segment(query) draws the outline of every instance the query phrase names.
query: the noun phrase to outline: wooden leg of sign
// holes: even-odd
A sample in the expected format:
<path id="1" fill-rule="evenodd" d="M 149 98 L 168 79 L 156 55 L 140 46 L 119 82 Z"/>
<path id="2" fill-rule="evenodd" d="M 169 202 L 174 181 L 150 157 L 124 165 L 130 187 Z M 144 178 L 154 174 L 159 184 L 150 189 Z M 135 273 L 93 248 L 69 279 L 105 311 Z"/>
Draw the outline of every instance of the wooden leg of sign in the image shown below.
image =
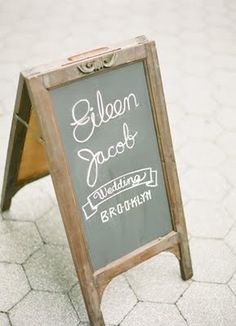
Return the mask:
<path id="1" fill-rule="evenodd" d="M 91 270 L 87 270 L 87 273 L 84 273 L 84 269 L 83 271 L 81 267 L 79 267 L 75 260 L 76 253 L 73 257 L 77 274 L 79 279 L 82 292 L 87 311 L 91 326 L 105 326 L 105 325 L 101 309 L 100 308 L 101 298 L 95 285 L 95 280 L 91 272 Z M 75 248 L 71 248 L 72 250 Z"/>
<path id="2" fill-rule="evenodd" d="M 40 178 L 45 176 L 49 173 L 45 150 L 44 141 L 41 136 L 41 130 L 38 122 L 36 113 L 32 108 L 27 89 L 24 81 L 21 76 L 19 83 L 16 103 L 14 111 L 8 149 L 3 186 L 1 204 L 1 210 L 4 211 L 9 210 L 11 204 L 11 200 L 15 193 L 25 185 Z"/>
<path id="3" fill-rule="evenodd" d="M 2 192 L 1 207 L 1 211 L 3 212 L 9 210 L 9 209 L 11 205 L 11 201 L 14 194 L 14 192 L 11 192 L 11 189 L 9 189 L 6 187 L 5 187 Z"/>
<path id="4" fill-rule="evenodd" d="M 173 222 L 174 226 L 179 235 L 179 242 L 178 246 L 179 252 L 179 260 L 180 266 L 181 276 L 183 280 L 186 280 L 190 279 L 193 275 L 191 259 L 188 240 L 187 232 L 184 214 L 182 200 L 180 193 L 179 191 L 176 195 L 176 203 L 180 203 L 173 206 L 174 217 Z M 179 186 L 179 183 L 178 178 L 175 167 L 173 167 L 173 180 L 175 180 L 175 186 L 178 190 Z"/>
<path id="5" fill-rule="evenodd" d="M 150 86 L 149 88 L 152 95 L 152 101 L 156 109 L 154 112 L 154 120 L 156 127 L 159 144 L 161 149 L 160 153 L 163 164 L 163 169 L 165 181 L 167 188 L 167 194 L 169 198 L 170 207 L 172 215 L 172 223 L 174 231 L 178 232 L 180 239 L 178 247 L 179 247 L 181 276 L 185 280 L 191 278 L 192 274 L 192 268 L 188 242 L 185 221 L 181 196 L 173 148 L 167 114 L 163 89 L 156 50 L 154 41 L 150 43 L 146 44 L 147 58 L 147 64 L 146 69 L 148 73 L 148 82 L 150 82 Z M 152 70 L 148 68 L 152 66 Z"/>
<path id="6" fill-rule="evenodd" d="M 86 306 L 91 326 L 103 326 L 105 325 L 100 307 L 101 300 L 93 273 L 93 269 L 90 260 L 82 222 L 82 218 L 74 196 L 72 183 L 62 144 L 60 139 L 60 135 L 57 127 L 51 100 L 48 93 L 45 89 L 41 79 L 33 78 L 27 81 L 32 103 L 37 113 L 39 124 L 41 128 L 46 145 L 47 160 L 49 165 L 49 170 L 53 181 L 56 194 L 72 255 L 75 267 L 80 284 Z"/>
<path id="7" fill-rule="evenodd" d="M 186 240 L 182 239 L 179 245 L 180 257 L 180 266 L 181 276 L 183 280 L 187 280 L 191 278 L 193 275 L 191 260 L 189 248 L 188 241 L 186 243 Z"/>
<path id="8" fill-rule="evenodd" d="M 182 200 L 179 188 L 179 182 L 177 173 L 176 168 L 175 160 L 173 159 L 171 163 L 172 167 L 171 166 L 170 172 L 172 176 L 172 190 L 174 189 L 173 196 L 175 196 L 175 200 L 171 203 L 172 213 L 172 221 L 174 229 L 178 232 L 179 236 L 179 241 L 178 245 L 180 270 L 182 279 L 186 280 L 190 279 L 193 275 L 191 259 L 188 240 L 185 220 L 183 208 Z"/>
<path id="9" fill-rule="evenodd" d="M 188 240 L 187 232 L 184 214 L 182 200 L 179 188 L 179 182 L 177 173 L 175 160 L 173 158 L 172 163 L 172 178 L 173 182 L 171 187 L 175 189 L 175 204 L 172 205 L 173 218 L 172 222 L 175 229 L 179 235 L 179 243 L 178 245 L 179 249 L 179 253 L 180 259 L 179 259 L 181 275 L 182 279 L 186 280 L 190 279 L 193 275 L 191 259 Z"/>
<path id="10" fill-rule="evenodd" d="M 13 117 L 10 138 L 8 149 L 5 171 L 2 191 L 1 204 L 1 210 L 4 211 L 9 209 L 11 204 L 11 200 L 14 195 L 20 187 L 17 183 L 17 176 L 19 168 L 25 138 L 27 130 L 18 120 Z M 20 115 L 26 122 L 29 118 L 30 110 L 30 105 L 31 105 L 26 87 L 24 80 L 22 76 L 20 76 L 14 112 L 14 116 L 16 114 Z"/>
<path id="11" fill-rule="evenodd" d="M 89 286 L 88 282 L 85 291 L 82 290 L 84 299 L 88 314 L 91 326 L 105 326 L 105 324 L 100 306 L 100 299 L 97 291 L 94 285 L 90 284 Z"/>

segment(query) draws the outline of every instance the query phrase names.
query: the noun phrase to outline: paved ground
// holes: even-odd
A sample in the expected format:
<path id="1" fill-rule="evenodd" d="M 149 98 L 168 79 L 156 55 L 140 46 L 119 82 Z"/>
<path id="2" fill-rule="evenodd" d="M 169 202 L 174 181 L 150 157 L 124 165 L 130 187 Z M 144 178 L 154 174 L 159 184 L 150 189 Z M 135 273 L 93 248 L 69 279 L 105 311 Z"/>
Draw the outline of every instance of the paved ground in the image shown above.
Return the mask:
<path id="1" fill-rule="evenodd" d="M 164 86 L 181 184 L 188 228 L 191 236 L 191 246 L 194 274 L 192 281 L 184 282 L 180 278 L 178 264 L 175 257 L 169 254 L 163 254 L 135 268 L 113 280 L 105 292 L 102 305 L 107 325 L 135 326 L 232 326 L 236 325 L 236 139 L 236 2 L 232 0 L 192 0 L 98 1 L 87 1 L 65 0 L 61 1 L 0 0 L 0 174 L 2 179 L 10 123 L 19 71 L 27 67 L 65 57 L 83 50 L 144 34 L 156 40 L 158 48 Z M 0 325 L 27 326 L 87 325 L 87 319 L 79 286 L 77 282 L 50 179 L 46 178 L 23 189 L 15 198 L 11 210 L 0 218 Z"/>

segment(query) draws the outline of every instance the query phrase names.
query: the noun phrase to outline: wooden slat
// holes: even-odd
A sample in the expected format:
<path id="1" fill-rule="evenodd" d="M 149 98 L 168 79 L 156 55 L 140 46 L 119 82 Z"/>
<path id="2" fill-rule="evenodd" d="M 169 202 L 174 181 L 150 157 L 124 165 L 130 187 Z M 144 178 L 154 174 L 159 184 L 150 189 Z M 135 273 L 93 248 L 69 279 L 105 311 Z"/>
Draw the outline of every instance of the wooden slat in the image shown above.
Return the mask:
<path id="1" fill-rule="evenodd" d="M 17 182 L 17 177 L 23 149 L 26 133 L 26 128 L 16 119 L 14 117 L 15 114 L 19 115 L 24 121 L 28 122 L 29 118 L 31 105 L 26 86 L 24 78 L 22 75 L 20 75 L 17 92 L 13 117 L 12 122 L 11 130 L 8 147 L 7 157 L 4 176 L 1 201 L 1 210 L 4 211 L 9 209 L 11 204 L 11 200 L 14 195 L 21 187 Z"/>
<path id="2" fill-rule="evenodd" d="M 27 84 L 32 102 L 37 111 L 38 116 L 43 138 L 46 144 L 47 158 L 51 175 L 58 201 L 59 206 L 61 213 L 76 270 L 80 283 L 81 288 L 84 298 L 91 324 L 94 326 L 104 326 L 104 322 L 100 306 L 100 299 L 99 294 L 96 288 L 86 242 L 79 209 L 77 205 L 73 189 L 68 166 L 55 116 L 51 99 L 49 94 L 43 84 L 42 80 L 39 76 L 38 78 L 27 79 Z"/>
<path id="3" fill-rule="evenodd" d="M 78 70 L 78 64 L 80 64 L 91 60 L 91 58 L 86 60 L 80 60 L 75 63 L 69 63 L 69 66 L 65 65 L 61 66 L 59 70 L 49 72 L 42 75 L 43 81 L 46 88 L 49 89 L 57 86 L 61 86 L 69 82 L 90 76 L 95 73 L 103 73 L 118 66 L 132 62 L 144 59 L 146 57 L 146 53 L 144 45 L 138 45 L 128 48 L 118 50 L 116 53 L 118 54 L 117 59 L 111 68 L 107 68 L 99 72 L 95 71 L 87 75 L 84 74 Z M 105 55 L 108 53 L 106 51 L 104 54 Z M 99 54 L 102 56 L 103 54 Z"/>
<path id="4" fill-rule="evenodd" d="M 85 59 L 89 59 L 101 55 L 111 52 L 117 51 L 118 48 L 123 50 L 127 48 L 131 48 L 137 45 L 142 45 L 146 42 L 148 42 L 147 38 L 143 34 L 127 41 L 112 45 L 108 47 L 101 47 L 97 49 L 92 50 L 72 55 L 68 58 L 63 59 L 59 61 L 48 64 L 40 65 L 23 71 L 23 75 L 28 78 L 47 75 L 48 73 L 52 73 L 58 70 L 66 68 L 66 69 L 75 64 L 77 64 Z"/>
<path id="5" fill-rule="evenodd" d="M 17 178 L 17 182 L 26 182 L 26 180 L 30 180 L 35 179 L 48 174 L 49 173 L 48 166 L 44 146 L 39 137 L 41 133 L 36 114 L 33 110 L 31 110 L 29 122 L 29 129 L 28 127 L 25 141 L 21 160 L 18 174 Z"/>
<path id="6" fill-rule="evenodd" d="M 171 231 L 170 233 L 163 237 L 152 241 L 135 250 L 127 255 L 120 258 L 100 269 L 93 274 L 96 279 L 96 283 L 98 287 L 100 292 L 102 293 L 107 284 L 111 281 L 112 278 L 124 272 L 140 263 L 145 261 L 163 251 L 168 250 L 172 248 L 179 243 L 179 236 L 177 232 Z"/>
<path id="7" fill-rule="evenodd" d="M 174 230 L 178 232 L 180 236 L 179 250 L 180 252 L 180 263 L 181 275 L 184 280 L 191 278 L 193 274 L 186 227 L 182 201 L 178 177 L 170 130 L 162 83 L 156 51 L 155 42 L 150 42 L 145 44 L 147 53 L 146 66 L 147 76 L 149 87 L 150 97 L 153 103 L 153 112 L 154 122 L 156 127 L 157 139 L 159 143 L 160 153 L 163 164 L 163 170 L 165 179 L 165 183 L 172 217 L 172 222 Z"/>

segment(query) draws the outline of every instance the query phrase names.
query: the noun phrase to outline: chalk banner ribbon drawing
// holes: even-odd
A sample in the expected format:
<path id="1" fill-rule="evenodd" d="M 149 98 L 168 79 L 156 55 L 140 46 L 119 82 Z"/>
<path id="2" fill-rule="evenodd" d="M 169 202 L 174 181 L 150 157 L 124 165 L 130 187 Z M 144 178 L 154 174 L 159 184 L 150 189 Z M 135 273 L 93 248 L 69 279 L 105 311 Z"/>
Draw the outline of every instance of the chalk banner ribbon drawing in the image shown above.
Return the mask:
<path id="1" fill-rule="evenodd" d="M 82 206 L 85 216 L 86 220 L 90 219 L 97 211 L 99 205 L 100 205 L 111 198 L 121 193 L 144 184 L 148 187 L 157 187 L 157 171 L 150 168 L 144 168 L 124 174 L 112 180 L 101 186 L 93 192 L 87 197 L 87 203 Z"/>

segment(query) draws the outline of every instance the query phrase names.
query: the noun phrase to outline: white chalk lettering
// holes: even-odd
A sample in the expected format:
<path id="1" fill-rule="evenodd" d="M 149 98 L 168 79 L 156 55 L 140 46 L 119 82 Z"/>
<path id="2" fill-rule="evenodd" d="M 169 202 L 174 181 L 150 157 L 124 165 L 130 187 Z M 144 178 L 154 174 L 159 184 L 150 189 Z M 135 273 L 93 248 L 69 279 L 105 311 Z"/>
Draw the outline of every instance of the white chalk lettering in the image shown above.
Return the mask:
<path id="1" fill-rule="evenodd" d="M 85 219 L 88 220 L 94 216 L 99 206 L 110 199 L 122 193 L 139 186 L 144 185 L 152 188 L 158 186 L 157 179 L 157 171 L 152 169 L 151 167 L 147 167 L 126 173 L 115 178 L 102 185 L 87 196 L 87 201 L 82 207 L 83 211 L 85 215 Z M 133 199 L 135 200 L 128 205 L 136 206 L 139 204 L 138 199 Z M 145 199 L 145 195 L 142 195 L 139 200 L 142 201 Z"/>
<path id="2" fill-rule="evenodd" d="M 145 180 L 146 180 L 147 175 L 145 169 L 143 171 L 141 170 L 137 170 L 137 174 L 131 175 L 131 176 L 127 178 L 126 174 L 120 178 L 118 178 L 114 179 L 113 183 L 111 184 L 112 180 L 108 183 L 109 185 L 107 188 L 104 184 L 104 186 L 99 188 L 98 190 L 93 193 L 93 197 L 94 199 L 98 198 L 103 201 L 106 197 L 110 197 L 113 193 L 119 194 L 120 193 L 125 189 L 129 189 L 134 187 L 140 184 Z"/>
<path id="3" fill-rule="evenodd" d="M 131 93 L 123 98 L 123 100 L 115 99 L 113 103 L 107 103 L 105 106 L 104 103 L 102 93 L 98 90 L 96 93 L 96 107 L 92 107 L 88 99 L 81 99 L 74 104 L 72 108 L 72 115 L 73 121 L 70 125 L 74 127 L 73 132 L 73 136 L 75 141 L 79 143 L 84 143 L 90 139 L 93 135 L 95 128 L 99 128 L 103 124 L 107 124 L 110 120 L 115 119 L 123 115 L 128 111 L 129 111 L 133 108 L 135 109 L 139 107 L 139 104 L 136 98 L 135 94 Z M 120 154 L 124 151 L 122 144 L 120 144 Z M 110 151 L 115 150 L 111 148 Z"/>
<path id="4" fill-rule="evenodd" d="M 152 198 L 152 194 L 151 190 L 148 190 L 128 200 L 126 200 L 122 203 L 119 203 L 115 206 L 109 207 L 109 209 L 105 210 L 103 210 L 100 214 L 101 219 L 102 223 L 106 223 L 107 222 L 112 218 L 125 212 L 127 212 L 132 209 L 136 208 L 141 205 L 142 205 L 146 202 L 151 200 Z"/>
<path id="5" fill-rule="evenodd" d="M 101 212 L 101 219 L 104 224 L 106 222 L 109 221 L 109 217 L 106 210 L 105 210 Z"/>
<path id="6" fill-rule="evenodd" d="M 97 181 L 98 177 L 98 167 L 113 158 L 123 153 L 126 149 L 131 150 L 135 145 L 135 137 L 137 136 L 138 132 L 131 134 L 129 130 L 128 126 L 125 122 L 123 125 L 123 141 L 119 141 L 116 145 L 112 145 L 108 148 L 107 153 L 102 152 L 104 151 L 99 151 L 95 153 L 91 150 L 87 148 L 80 149 L 77 153 L 78 157 L 87 162 L 88 162 L 87 177 L 87 183 L 89 187 L 94 187 Z"/>

